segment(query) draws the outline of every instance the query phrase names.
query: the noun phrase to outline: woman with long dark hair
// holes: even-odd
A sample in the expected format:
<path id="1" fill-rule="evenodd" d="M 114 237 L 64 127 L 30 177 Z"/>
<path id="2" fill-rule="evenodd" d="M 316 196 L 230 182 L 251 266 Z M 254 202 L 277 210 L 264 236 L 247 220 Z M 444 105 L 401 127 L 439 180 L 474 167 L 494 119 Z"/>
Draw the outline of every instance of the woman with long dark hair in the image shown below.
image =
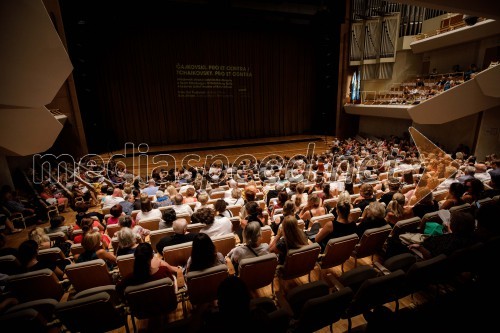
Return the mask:
<path id="1" fill-rule="evenodd" d="M 188 273 L 190 271 L 197 271 L 212 267 L 221 264 L 225 264 L 225 260 L 223 255 L 219 252 L 217 252 L 215 246 L 210 238 L 207 234 L 203 233 L 198 233 L 193 240 L 193 243 L 191 256 L 188 260 L 186 266 L 185 273 Z"/>
<path id="2" fill-rule="evenodd" d="M 133 272 L 125 277 L 117 284 L 116 289 L 118 293 L 122 295 L 127 286 L 137 285 L 169 277 L 175 282 L 174 274 L 177 274 L 177 268 L 169 265 L 165 262 L 158 264 L 157 261 L 153 260 L 153 251 L 152 246 L 148 243 L 140 243 L 137 247 L 134 253 L 134 265 Z"/>

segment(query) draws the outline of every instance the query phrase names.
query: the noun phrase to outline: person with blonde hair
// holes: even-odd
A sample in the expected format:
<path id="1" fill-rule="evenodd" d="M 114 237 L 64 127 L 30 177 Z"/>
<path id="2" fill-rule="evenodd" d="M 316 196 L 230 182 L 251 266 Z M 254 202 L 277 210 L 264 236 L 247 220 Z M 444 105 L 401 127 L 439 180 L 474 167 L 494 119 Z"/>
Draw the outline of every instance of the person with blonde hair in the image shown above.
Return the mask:
<path id="1" fill-rule="evenodd" d="M 167 185 L 166 191 L 168 194 L 168 196 L 172 202 L 173 200 L 173 199 L 178 193 L 177 189 L 173 185 L 169 185 L 168 187 Z"/>
<path id="2" fill-rule="evenodd" d="M 41 249 L 46 249 L 50 248 L 50 239 L 44 231 L 44 229 L 40 227 L 36 227 L 30 231 L 28 235 L 28 239 L 34 241 L 38 244 L 38 248 Z"/>
<path id="3" fill-rule="evenodd" d="M 105 261 L 110 270 L 116 263 L 116 258 L 113 254 L 108 252 L 102 241 L 102 235 L 97 231 L 91 230 L 85 234 L 81 244 L 85 251 L 77 257 L 75 261 L 76 263 L 85 262 L 97 259 L 101 259 Z"/>
<path id="4" fill-rule="evenodd" d="M 385 219 L 388 223 L 392 225 L 396 224 L 400 220 L 404 219 L 405 213 L 404 207 L 405 203 L 405 197 L 403 194 L 399 193 L 395 193 L 392 198 L 392 199 L 387 206 Z"/>
<path id="5" fill-rule="evenodd" d="M 194 208 L 194 212 L 201 208 L 210 208 L 214 209 L 214 208 L 213 204 L 207 204 L 207 203 L 210 198 L 208 194 L 209 193 L 203 192 L 198 195 L 197 201 Z"/>
<path id="6" fill-rule="evenodd" d="M 285 259 L 287 254 L 289 250 L 294 249 L 298 249 L 304 246 L 308 245 L 308 241 L 306 237 L 304 232 L 299 228 L 297 219 L 293 216 L 288 216 L 284 218 L 276 236 L 273 240 L 270 246 L 270 252 L 277 253 L 278 255 L 278 259 L 280 264 L 284 264 Z"/>
<path id="7" fill-rule="evenodd" d="M 318 196 L 317 194 L 312 194 L 308 197 L 308 201 L 306 205 L 307 206 L 304 206 L 299 214 L 299 218 L 303 220 L 305 223 L 306 230 L 307 229 L 309 228 L 309 222 L 312 217 L 319 216 L 323 215 L 327 213 L 325 209 L 321 204 L 321 200 Z"/>
<path id="8" fill-rule="evenodd" d="M 305 186 L 303 182 L 301 182 L 297 184 L 296 189 L 296 193 L 292 195 L 291 200 L 294 202 L 297 207 L 299 207 L 303 205 L 307 205 L 308 199 L 308 195 L 305 191 Z"/>

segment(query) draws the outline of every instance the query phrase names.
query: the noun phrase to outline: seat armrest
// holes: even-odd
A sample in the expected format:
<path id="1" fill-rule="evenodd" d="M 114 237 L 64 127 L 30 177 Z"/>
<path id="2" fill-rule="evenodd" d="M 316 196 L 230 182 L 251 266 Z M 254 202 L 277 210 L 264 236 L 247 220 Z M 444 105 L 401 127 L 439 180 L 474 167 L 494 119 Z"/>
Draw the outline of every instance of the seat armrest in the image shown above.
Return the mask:
<path id="1" fill-rule="evenodd" d="M 337 291 L 342 289 L 345 287 L 337 278 L 337 277 L 332 274 L 331 274 L 327 276 L 328 280 L 329 283 L 331 287 L 335 288 Z"/>
<path id="2" fill-rule="evenodd" d="M 279 290 L 276 294 L 278 306 L 280 309 L 286 311 L 287 314 L 291 317 L 293 317 L 294 314 L 292 309 L 290 305 L 286 299 L 284 294 L 282 290 Z"/>
<path id="3" fill-rule="evenodd" d="M 185 289 L 186 283 L 185 285 L 185 280 L 182 267 L 180 265 L 177 270 L 177 276 L 176 274 L 177 280 L 177 287 L 179 291 L 183 289 Z"/>
<path id="4" fill-rule="evenodd" d="M 228 273 L 230 276 L 234 276 L 236 274 L 234 266 L 230 258 L 229 257 L 225 257 L 227 268 L 228 266 Z"/>
<path id="5" fill-rule="evenodd" d="M 389 275 L 391 272 L 382 264 L 378 262 L 374 261 L 373 263 L 374 267 L 378 270 L 384 275 Z"/>

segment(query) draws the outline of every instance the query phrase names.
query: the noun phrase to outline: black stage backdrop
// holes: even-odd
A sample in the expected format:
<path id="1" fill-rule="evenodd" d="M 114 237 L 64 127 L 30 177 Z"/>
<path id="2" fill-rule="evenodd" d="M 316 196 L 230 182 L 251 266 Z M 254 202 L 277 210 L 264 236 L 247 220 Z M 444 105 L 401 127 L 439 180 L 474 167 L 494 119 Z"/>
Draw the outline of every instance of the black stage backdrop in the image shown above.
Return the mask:
<path id="1" fill-rule="evenodd" d="M 160 145 L 301 134 L 313 132 L 315 114 L 314 97 L 316 75 L 314 67 L 315 54 L 312 28 L 307 24 L 293 24 L 281 18 L 268 18 L 209 7 L 153 7 L 150 2 L 143 3 L 106 5 L 91 1 L 63 0 L 61 4 L 69 53 L 75 68 L 74 74 L 80 106 L 90 151 L 95 152 L 120 148 L 126 142 Z"/>

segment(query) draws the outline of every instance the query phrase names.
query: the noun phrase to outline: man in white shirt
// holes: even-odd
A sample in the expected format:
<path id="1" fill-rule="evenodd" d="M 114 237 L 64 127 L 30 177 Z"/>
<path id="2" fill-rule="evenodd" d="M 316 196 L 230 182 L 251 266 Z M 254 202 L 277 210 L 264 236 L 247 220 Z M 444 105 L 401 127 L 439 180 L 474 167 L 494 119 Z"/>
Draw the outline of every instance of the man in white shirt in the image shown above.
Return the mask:
<path id="1" fill-rule="evenodd" d="M 102 209 L 109 209 L 115 205 L 116 204 L 118 204 L 124 200 L 121 189 L 117 188 L 116 187 L 113 191 L 113 194 L 110 196 L 106 196 L 103 202 L 103 206 Z"/>
<path id="2" fill-rule="evenodd" d="M 193 213 L 193 211 L 191 208 L 188 204 L 183 204 L 183 200 L 184 200 L 183 196 L 180 194 L 178 194 L 174 196 L 173 200 L 174 204 L 172 208 L 174 209 L 177 215 L 186 213 L 190 215 L 194 214 Z"/>
<path id="3" fill-rule="evenodd" d="M 199 231 L 206 234 L 211 238 L 214 237 L 228 234 L 232 234 L 232 224 L 230 220 L 226 217 L 220 217 L 217 219 L 215 219 L 215 211 L 210 208 L 201 208 L 195 212 L 192 216 L 192 223 L 203 223 L 207 226 Z"/>
<path id="4" fill-rule="evenodd" d="M 486 182 L 491 180 L 491 176 L 490 175 L 487 171 L 487 168 L 485 164 L 475 164 L 475 169 L 474 178 L 478 179 L 482 182 Z"/>

